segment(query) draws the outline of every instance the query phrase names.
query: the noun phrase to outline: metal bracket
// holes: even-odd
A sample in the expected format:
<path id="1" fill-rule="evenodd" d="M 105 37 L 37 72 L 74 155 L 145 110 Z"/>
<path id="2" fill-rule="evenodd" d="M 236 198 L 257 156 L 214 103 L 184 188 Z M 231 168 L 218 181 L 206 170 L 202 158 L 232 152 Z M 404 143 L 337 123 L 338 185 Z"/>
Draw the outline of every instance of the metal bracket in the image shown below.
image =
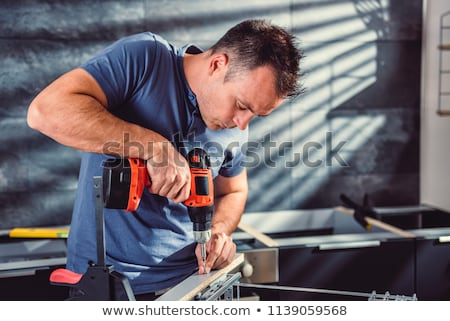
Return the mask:
<path id="1" fill-rule="evenodd" d="M 198 293 L 194 298 L 194 300 L 199 301 L 232 301 L 234 298 L 234 286 L 236 286 L 236 300 L 240 299 L 239 281 L 241 277 L 241 272 L 236 272 L 238 273 L 224 275 L 224 276 L 208 286 L 206 289 Z"/>
<path id="2" fill-rule="evenodd" d="M 391 295 L 389 291 L 387 291 L 383 294 L 377 294 L 375 290 L 370 294 L 370 296 L 367 301 L 417 301 L 418 299 L 415 293 L 413 296 L 397 295 Z"/>
<path id="3" fill-rule="evenodd" d="M 246 251 L 243 251 L 244 255 L 244 264 L 241 270 L 242 272 L 244 281 L 250 283 L 277 283 L 279 280 L 278 258 L 279 254 L 279 248 L 262 248 L 260 249 L 254 249 Z"/>

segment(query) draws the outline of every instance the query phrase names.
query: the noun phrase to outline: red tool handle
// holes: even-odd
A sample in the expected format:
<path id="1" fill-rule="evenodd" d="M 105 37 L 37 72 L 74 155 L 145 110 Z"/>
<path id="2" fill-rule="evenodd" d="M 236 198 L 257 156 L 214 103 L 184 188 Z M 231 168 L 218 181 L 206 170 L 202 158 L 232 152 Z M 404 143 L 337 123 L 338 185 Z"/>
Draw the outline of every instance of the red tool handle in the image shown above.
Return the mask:
<path id="1" fill-rule="evenodd" d="M 66 269 L 60 268 L 53 271 L 50 276 L 50 282 L 54 284 L 77 284 L 81 279 L 83 275 L 81 274 L 76 273 Z"/>

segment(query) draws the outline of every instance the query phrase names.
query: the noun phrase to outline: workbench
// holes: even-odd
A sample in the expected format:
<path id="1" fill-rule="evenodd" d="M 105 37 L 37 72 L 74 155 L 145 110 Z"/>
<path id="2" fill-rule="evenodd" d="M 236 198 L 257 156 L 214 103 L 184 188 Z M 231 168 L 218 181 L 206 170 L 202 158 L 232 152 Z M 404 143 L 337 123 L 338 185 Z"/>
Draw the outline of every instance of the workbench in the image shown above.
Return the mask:
<path id="1" fill-rule="evenodd" d="M 244 253 L 244 264 L 252 265 L 250 277 L 243 272 L 241 283 L 325 289 L 371 293 L 372 291 L 410 296 L 416 293 L 418 300 L 450 300 L 450 275 L 448 269 L 450 262 L 450 214 L 423 208 L 381 210 L 384 220 L 403 228 L 416 235 L 413 239 L 402 238 L 397 235 L 376 229 L 367 233 L 348 216 L 336 213 L 333 209 L 304 210 L 248 213 L 243 217 L 242 223 L 270 237 L 276 244 L 268 245 L 241 229 L 232 234 L 240 253 Z M 64 300 L 67 296 L 67 288 L 48 285 L 48 278 L 51 271 L 66 264 L 66 239 L 9 239 L 2 236 L 0 243 L 0 288 L 8 289 L 0 293 L 0 300 Z M 240 287 L 242 300 L 250 297 L 263 300 L 360 300 L 365 298 L 339 296 L 297 291 L 263 288 Z"/>
<path id="2" fill-rule="evenodd" d="M 68 295 L 68 291 L 66 288 L 50 286 L 49 282 L 49 275 L 54 269 L 65 266 L 67 249 L 65 239 L 10 239 L 3 237 L 0 240 L 0 289 L 0 300 L 64 300 Z M 1 231 L 4 237 L 6 231 Z"/>
<path id="3" fill-rule="evenodd" d="M 241 296 L 255 296 L 262 300 L 286 301 L 291 300 L 368 300 L 366 298 L 337 295 L 324 293 L 289 290 L 286 288 L 311 288 L 363 293 L 387 293 L 409 296 L 417 295 L 418 300 L 450 300 L 450 274 L 448 268 L 450 264 L 450 214 L 424 207 L 396 208 L 379 210 L 384 220 L 406 229 L 416 237 L 407 238 L 375 228 L 370 232 L 366 232 L 351 218 L 328 209 L 321 209 L 310 211 L 285 211 L 252 213 L 244 217 L 244 222 L 269 236 L 277 243 L 278 269 L 278 280 L 266 285 L 278 285 L 278 289 L 251 287 L 241 287 Z M 264 247 L 261 243 L 250 239 L 243 233 L 237 232 L 235 239 L 240 251 L 251 252 Z"/>

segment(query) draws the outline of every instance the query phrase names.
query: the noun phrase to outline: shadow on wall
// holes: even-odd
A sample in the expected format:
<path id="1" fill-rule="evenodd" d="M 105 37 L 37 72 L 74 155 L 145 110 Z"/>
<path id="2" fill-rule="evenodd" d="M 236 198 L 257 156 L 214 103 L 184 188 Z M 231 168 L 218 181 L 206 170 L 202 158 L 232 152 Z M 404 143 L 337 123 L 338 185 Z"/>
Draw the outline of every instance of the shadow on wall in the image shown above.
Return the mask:
<path id="1" fill-rule="evenodd" d="M 306 57 L 303 63 L 307 74 L 304 83 L 308 90 L 305 95 L 277 110 L 270 117 L 271 123 L 268 128 L 265 120 L 251 124 L 251 139 L 259 144 L 260 149 L 258 153 L 259 165 L 249 167 L 249 177 L 256 178 L 250 181 L 250 197 L 247 208 L 248 212 L 300 208 L 319 208 L 332 207 L 340 204 L 339 194 L 345 192 L 359 199 L 366 191 L 372 195 L 377 206 L 418 205 L 419 137 L 420 57 L 421 1 L 403 3 L 388 1 L 329 1 L 317 6 L 295 6 L 293 10 L 298 10 L 298 20 L 294 18 L 294 29 L 302 38 Z M 408 18 L 407 31 L 401 22 Z M 404 10 L 412 15 L 403 17 Z"/>
<path id="2" fill-rule="evenodd" d="M 358 193 L 382 191 L 379 205 L 388 204 L 387 195 L 394 203 L 411 204 L 417 203 L 418 183 L 418 114 L 420 71 L 421 0 L 313 1 L 221 1 L 221 6 L 213 6 L 210 1 L 170 2 L 142 1 L 29 1 L 26 5 L 11 1 L 4 2 L 1 9 L 8 13 L 0 15 L 1 44 L 0 61 L 0 152 L 0 203 L 0 229 L 20 225 L 57 225 L 70 223 L 71 207 L 75 193 L 80 156 L 78 152 L 65 147 L 28 128 L 25 120 L 27 107 L 33 97 L 57 76 L 77 66 L 99 50 L 122 36 L 147 30 L 159 33 L 177 45 L 194 42 L 206 48 L 231 26 L 246 18 L 269 18 L 274 22 L 287 27 L 299 36 L 306 56 L 302 66 L 307 74 L 304 83 L 308 90 L 306 94 L 280 108 L 264 121 L 255 120 L 250 126 L 251 142 L 255 142 L 249 172 L 250 193 L 247 211 L 258 211 L 335 206 L 342 188 Z"/>

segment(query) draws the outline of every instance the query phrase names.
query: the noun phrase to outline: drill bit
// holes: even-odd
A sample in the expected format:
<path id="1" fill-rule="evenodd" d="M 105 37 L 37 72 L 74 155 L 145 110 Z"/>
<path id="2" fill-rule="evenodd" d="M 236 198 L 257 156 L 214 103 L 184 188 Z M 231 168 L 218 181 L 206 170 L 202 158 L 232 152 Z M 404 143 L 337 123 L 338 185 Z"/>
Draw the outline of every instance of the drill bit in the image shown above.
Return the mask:
<path id="1" fill-rule="evenodd" d="M 207 273 L 206 270 L 206 243 L 201 243 L 200 245 L 201 249 L 201 253 L 203 262 L 204 272 L 202 273 L 206 274 Z"/>

